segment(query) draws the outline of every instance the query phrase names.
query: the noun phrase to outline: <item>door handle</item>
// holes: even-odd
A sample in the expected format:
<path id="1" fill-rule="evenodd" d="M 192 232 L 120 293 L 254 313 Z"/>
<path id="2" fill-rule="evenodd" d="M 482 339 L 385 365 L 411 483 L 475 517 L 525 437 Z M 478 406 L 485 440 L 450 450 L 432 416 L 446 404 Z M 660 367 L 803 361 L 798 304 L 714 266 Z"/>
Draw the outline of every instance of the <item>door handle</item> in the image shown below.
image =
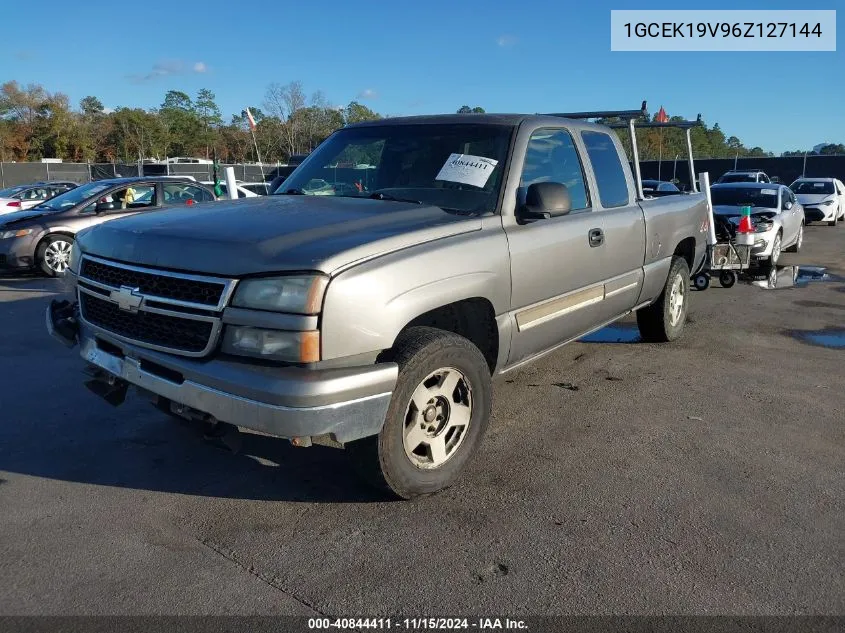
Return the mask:
<path id="1" fill-rule="evenodd" d="M 604 241 L 604 234 L 602 230 L 597 228 L 593 228 L 588 233 L 588 238 L 590 247 L 597 247 L 602 245 Z"/>

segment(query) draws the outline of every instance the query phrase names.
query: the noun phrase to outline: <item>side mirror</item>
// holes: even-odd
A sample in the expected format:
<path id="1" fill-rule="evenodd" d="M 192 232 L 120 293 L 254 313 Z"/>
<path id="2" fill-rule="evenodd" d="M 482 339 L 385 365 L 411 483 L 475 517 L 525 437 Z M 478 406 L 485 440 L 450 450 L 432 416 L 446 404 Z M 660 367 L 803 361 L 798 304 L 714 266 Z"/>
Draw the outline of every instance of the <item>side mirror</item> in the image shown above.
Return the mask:
<path id="1" fill-rule="evenodd" d="M 786 201 L 784 205 L 784 209 L 787 210 L 791 210 L 793 207 L 793 203 L 790 201 Z"/>
<path id="2" fill-rule="evenodd" d="M 561 183 L 553 182 L 532 183 L 527 189 L 525 204 L 518 210 L 518 216 L 523 219 L 547 219 L 568 214 L 571 210 L 571 200 L 567 187 Z"/>
<path id="3" fill-rule="evenodd" d="M 113 204 L 100 199 L 95 206 L 95 213 L 101 213 L 109 211 L 113 209 Z"/>

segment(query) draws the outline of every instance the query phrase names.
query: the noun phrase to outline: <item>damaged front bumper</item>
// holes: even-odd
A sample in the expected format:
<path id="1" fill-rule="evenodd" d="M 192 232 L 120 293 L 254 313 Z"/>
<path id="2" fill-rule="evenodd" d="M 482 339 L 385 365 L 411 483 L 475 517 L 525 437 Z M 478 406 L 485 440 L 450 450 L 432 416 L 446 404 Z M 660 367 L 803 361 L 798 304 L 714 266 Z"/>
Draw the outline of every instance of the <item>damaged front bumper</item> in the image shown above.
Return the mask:
<path id="1" fill-rule="evenodd" d="M 224 422 L 235 426 L 289 439 L 300 445 L 309 445 L 312 439 L 342 444 L 377 434 L 383 425 L 398 373 L 396 363 L 381 363 L 369 366 L 318 370 L 305 368 L 256 365 L 240 360 L 186 358 L 142 348 L 90 330 L 79 316 L 75 303 L 53 301 L 46 312 L 47 330 L 68 348 L 77 345 L 93 379 L 88 386 L 112 404 L 121 404 L 130 385 L 151 397 L 157 406 L 166 407 L 178 414 L 211 422 Z"/>

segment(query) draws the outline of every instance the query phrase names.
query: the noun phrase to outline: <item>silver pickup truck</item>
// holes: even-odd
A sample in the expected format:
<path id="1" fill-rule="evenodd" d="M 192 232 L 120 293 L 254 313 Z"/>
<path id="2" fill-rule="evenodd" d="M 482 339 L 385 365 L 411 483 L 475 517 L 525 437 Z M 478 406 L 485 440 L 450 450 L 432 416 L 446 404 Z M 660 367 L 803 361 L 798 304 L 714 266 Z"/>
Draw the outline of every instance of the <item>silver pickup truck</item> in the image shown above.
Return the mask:
<path id="1" fill-rule="evenodd" d="M 491 381 L 634 311 L 645 341 L 671 341 L 681 335 L 688 307 L 690 276 L 704 265 L 709 215 L 703 193 L 643 199 L 619 140 L 609 128 L 580 120 L 548 115 L 453 115 L 397 118 L 348 126 L 330 136 L 288 177 L 276 195 L 133 216 L 98 225 L 77 235 L 68 275 L 73 299 L 53 302 L 46 313 L 49 332 L 68 346 L 79 345 L 91 379 L 87 386 L 113 404 L 122 403 L 131 384 L 167 413 L 208 422 L 216 429 L 253 430 L 289 439 L 295 445 L 327 444 L 344 448 L 367 479 L 403 498 L 435 492 L 453 483 L 479 446 L 491 413 Z"/>

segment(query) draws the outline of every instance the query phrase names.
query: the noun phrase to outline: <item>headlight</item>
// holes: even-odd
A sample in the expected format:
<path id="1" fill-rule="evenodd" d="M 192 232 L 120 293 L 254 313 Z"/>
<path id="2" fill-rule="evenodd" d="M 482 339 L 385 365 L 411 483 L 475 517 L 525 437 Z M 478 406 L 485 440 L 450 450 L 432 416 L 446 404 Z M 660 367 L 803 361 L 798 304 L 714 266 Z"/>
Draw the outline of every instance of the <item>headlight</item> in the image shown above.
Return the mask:
<path id="1" fill-rule="evenodd" d="M 278 360 L 287 362 L 304 363 L 316 362 L 320 360 L 320 339 L 318 331 L 305 331 L 301 332 L 274 330 L 243 326 L 230 326 L 226 327 L 222 348 L 222 352 L 226 353 Z"/>
<path id="2" fill-rule="evenodd" d="M 825 206 L 830 206 L 834 204 L 834 200 L 826 200 L 828 201 L 823 201 L 821 204 Z"/>
<path id="3" fill-rule="evenodd" d="M 322 305 L 323 295 L 329 279 L 322 275 L 313 274 L 311 275 L 295 275 L 279 277 L 246 279 L 239 282 L 232 303 L 236 307 L 311 315 L 319 313 Z"/>
<path id="4" fill-rule="evenodd" d="M 22 229 L 18 230 L 14 230 L 10 231 L 0 232 L 0 239 L 8 239 L 12 238 L 23 237 L 32 233 L 34 229 Z"/>
<path id="5" fill-rule="evenodd" d="M 755 232 L 765 232 L 771 230 L 775 225 L 771 222 L 761 221 L 756 223 L 755 228 Z"/>

